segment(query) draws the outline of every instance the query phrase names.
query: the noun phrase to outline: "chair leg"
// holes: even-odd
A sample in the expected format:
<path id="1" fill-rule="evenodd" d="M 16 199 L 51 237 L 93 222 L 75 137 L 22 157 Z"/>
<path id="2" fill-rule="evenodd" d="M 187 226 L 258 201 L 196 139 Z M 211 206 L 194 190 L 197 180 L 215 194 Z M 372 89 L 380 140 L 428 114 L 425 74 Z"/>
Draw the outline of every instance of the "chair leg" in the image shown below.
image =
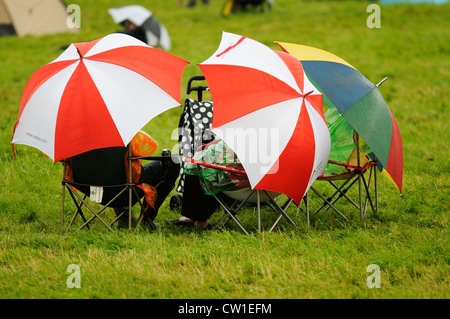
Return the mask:
<path id="1" fill-rule="evenodd" d="M 139 197 L 139 195 L 136 190 L 136 188 L 133 188 L 134 194 L 138 199 L 138 201 L 140 208 L 140 215 L 138 219 L 136 224 L 136 228 L 139 227 L 145 216 L 144 217 L 145 205 L 145 196 L 144 198 L 141 202 L 141 200 Z"/>
<path id="2" fill-rule="evenodd" d="M 98 218 L 109 230 L 113 230 L 112 229 L 99 215 L 100 214 L 109 206 L 107 205 L 102 208 L 102 209 L 97 212 L 86 202 L 86 194 L 84 198 L 83 198 L 78 194 L 75 192 L 71 192 L 72 196 L 74 194 L 81 201 L 82 205 L 86 206 L 92 213 L 95 216 L 93 216 L 82 225 L 79 229 L 80 230 L 87 226 L 94 218 Z M 84 220 L 84 217 L 81 210 L 81 205 L 78 207 L 80 214 L 83 218 Z"/>
<path id="3" fill-rule="evenodd" d="M 359 195 L 359 199 L 360 217 L 362 221 L 364 217 L 364 211 L 362 201 L 361 184 L 361 178 L 362 180 L 361 174 L 358 174 L 358 185 Z"/>
<path id="4" fill-rule="evenodd" d="M 357 178 L 353 178 L 347 180 L 339 186 L 338 186 L 331 181 L 328 181 L 329 184 L 333 186 L 337 190 L 333 194 L 326 199 L 314 189 L 313 191 L 320 197 L 322 198 L 323 204 L 312 214 L 314 215 L 318 214 L 323 208 L 328 207 L 324 210 L 327 211 L 331 206 L 336 212 L 347 220 L 347 218 L 333 206 L 340 198 L 344 197 L 359 210 L 359 207 L 352 199 L 347 196 L 347 192 L 353 185 L 357 180 Z M 333 200 L 334 197 L 339 194 L 337 198 Z M 348 186 L 346 185 L 351 182 Z"/>
<path id="5" fill-rule="evenodd" d="M 283 218 L 283 214 L 280 213 L 279 212 L 275 206 L 277 206 L 277 204 L 272 204 L 269 200 L 267 203 L 272 210 L 276 213 L 279 213 L 278 217 L 277 218 L 269 230 L 269 232 L 271 232 L 282 218 Z M 284 212 L 289 206 L 291 202 L 292 204 L 292 199 L 287 199 L 289 200 L 285 202 L 285 203 L 281 208 Z M 268 193 L 267 196 L 269 196 Z"/>
<path id="6" fill-rule="evenodd" d="M 309 208 L 309 204 L 308 193 L 310 192 L 307 192 L 304 197 L 304 198 L 306 213 L 307 226 L 309 229 L 310 223 L 310 219 Z"/>
<path id="7" fill-rule="evenodd" d="M 67 228 L 66 233 L 68 233 L 74 222 L 77 216 L 80 215 L 84 222 L 86 223 L 87 221 L 83 213 L 82 207 L 84 202 L 85 202 L 87 195 L 86 195 L 81 199 L 74 189 L 70 185 L 66 184 L 67 189 L 76 207 L 76 210 L 71 219 Z M 78 202 L 74 195 L 75 194 L 80 198 L 80 202 Z M 89 225 L 86 226 L 89 228 Z"/>
<path id="8" fill-rule="evenodd" d="M 318 192 L 318 191 L 314 189 L 316 188 L 310 187 L 314 192 L 315 193 L 324 201 L 324 203 L 321 207 L 321 208 L 316 211 L 313 215 L 316 215 L 321 209 L 323 207 L 324 207 L 326 203 L 329 207 L 330 207 L 337 213 L 346 220 L 347 220 L 347 217 L 340 212 L 334 205 L 334 204 L 340 197 L 337 198 L 334 202 L 330 202 L 329 199 L 327 199 Z M 334 195 L 333 193 L 333 198 L 336 193 L 337 193 L 336 191 Z"/>
<path id="9" fill-rule="evenodd" d="M 84 204 L 94 215 L 82 225 L 79 229 L 80 230 L 84 228 L 85 227 L 89 227 L 89 223 L 95 218 L 98 218 L 108 229 L 112 231 L 112 229 L 99 215 L 108 207 L 106 206 L 102 208 L 102 209 L 97 212 L 88 204 L 85 201 Z"/>
<path id="10" fill-rule="evenodd" d="M 217 223 L 216 226 L 217 227 L 219 228 L 225 225 L 229 222 L 231 218 L 226 211 Z M 229 206 L 228 207 L 230 211 L 235 211 L 234 207 L 238 202 L 236 199 L 233 204 Z"/>
<path id="11" fill-rule="evenodd" d="M 261 231 L 261 223 L 260 208 L 261 210 L 260 203 L 260 190 L 256 190 L 257 200 L 257 215 L 258 231 Z"/>
<path id="12" fill-rule="evenodd" d="M 374 208 L 371 197 L 370 192 L 370 187 L 372 179 L 372 171 L 370 168 L 369 173 L 369 177 L 367 183 L 365 200 L 364 201 L 364 210 L 366 215 L 367 209 L 367 207 L 368 201 L 371 206 L 372 210 L 374 210 Z M 366 185 L 366 182 L 365 183 Z"/>
<path id="13" fill-rule="evenodd" d="M 359 207 L 347 194 L 348 190 L 356 183 L 357 179 L 358 178 L 354 178 L 346 181 L 340 186 L 339 187 L 334 183 L 332 181 L 328 181 L 330 185 L 332 185 L 337 191 L 327 199 L 330 200 L 339 193 L 339 195 L 332 203 L 334 204 L 338 200 L 343 197 L 345 197 L 355 208 L 359 209 Z M 351 180 L 351 182 L 347 187 L 346 184 L 350 182 Z M 343 187 L 346 186 L 345 188 Z"/>
<path id="14" fill-rule="evenodd" d="M 61 223 L 60 228 L 62 234 L 64 231 L 64 218 L 65 194 L 65 189 L 66 185 L 65 181 L 67 170 L 67 163 L 66 161 L 62 161 L 63 167 L 62 186 L 62 192 L 61 197 L 62 195 L 61 201 L 62 199 L 61 216 Z"/>
<path id="15" fill-rule="evenodd" d="M 286 210 L 292 202 L 292 199 L 287 200 L 283 207 L 280 207 L 268 193 L 268 192 L 264 190 L 254 190 L 249 193 L 245 199 L 235 208 L 233 207 L 236 205 L 237 201 L 236 201 L 230 206 L 225 203 L 222 199 L 215 195 L 213 195 L 219 203 L 225 210 L 225 214 L 221 218 L 215 227 L 220 227 L 224 225 L 231 219 L 233 219 L 239 227 L 245 234 L 249 234 L 240 220 L 236 216 L 237 212 L 241 209 L 251 196 L 256 192 L 257 202 L 256 200 L 257 220 L 257 227 L 258 231 L 262 231 L 261 222 L 261 191 L 270 199 L 267 202 L 268 205 L 274 212 L 279 213 L 278 217 L 268 232 L 271 232 L 277 224 L 281 218 L 285 218 L 289 223 L 295 227 L 297 227 L 290 217 L 286 214 Z M 227 216 L 229 218 L 225 221 L 224 221 Z"/>
<path id="16" fill-rule="evenodd" d="M 130 230 L 132 227 L 132 187 L 130 186 L 128 186 L 129 199 L 128 212 L 128 224 Z"/>
<path id="17" fill-rule="evenodd" d="M 375 213 L 378 214 L 378 195 L 377 178 L 377 170 L 376 166 L 371 167 L 374 169 L 374 178 L 375 194 Z"/>
<path id="18" fill-rule="evenodd" d="M 366 192 L 366 197 L 363 209 L 364 209 L 363 218 L 366 214 L 367 210 L 367 201 L 368 201 L 373 211 L 374 211 L 374 206 L 372 200 L 372 198 L 370 192 L 371 173 L 370 171 L 369 180 L 367 183 L 365 178 L 361 173 L 361 177 L 363 182 L 364 188 Z"/>
<path id="19" fill-rule="evenodd" d="M 219 197 L 213 195 L 222 207 L 224 208 L 225 212 L 224 216 L 221 218 L 217 224 L 218 228 L 219 226 L 224 219 L 225 217 L 229 217 L 222 223 L 223 227 L 230 219 L 237 220 L 236 214 L 243 206 L 254 193 L 257 190 L 252 190 L 243 201 L 239 203 L 235 209 L 234 206 L 239 202 L 237 201 L 236 201 L 230 206 L 226 204 L 223 200 L 219 200 Z M 243 224 L 239 221 L 240 225 L 242 225 Z"/>
<path id="20" fill-rule="evenodd" d="M 64 215 L 65 209 L 64 211 L 65 199 L 65 184 L 63 181 L 62 186 L 62 199 L 61 216 L 61 223 L 60 227 L 61 233 L 64 233 Z"/>
<path id="21" fill-rule="evenodd" d="M 130 186 L 132 183 L 132 161 L 130 158 L 132 157 L 131 144 L 131 142 L 128 146 L 128 151 L 127 149 L 128 155 L 128 185 L 129 201 L 129 213 L 128 211 L 129 217 L 129 229 L 133 228 L 132 227 L 132 186 Z"/>
<path id="22" fill-rule="evenodd" d="M 231 212 L 225 202 L 215 195 L 213 195 L 216 199 L 221 205 L 229 216 L 230 217 L 232 218 L 243 232 L 248 235 L 249 234 L 243 225 L 240 221 L 235 215 L 232 211 Z M 243 205 L 239 205 L 238 209 L 239 208 Z M 237 208 L 236 211 L 238 210 Z"/>
<path id="23" fill-rule="evenodd" d="M 275 211 L 278 211 L 280 214 L 277 220 L 273 225 L 269 231 L 269 232 L 273 230 L 273 229 L 276 225 L 281 217 L 284 217 L 288 222 L 290 224 L 296 228 L 298 227 L 286 213 L 285 211 L 286 211 L 292 201 L 293 200 L 287 201 L 282 209 L 275 201 L 267 192 L 268 191 L 264 191 L 264 192 L 269 199 L 269 202 L 275 207 Z"/>

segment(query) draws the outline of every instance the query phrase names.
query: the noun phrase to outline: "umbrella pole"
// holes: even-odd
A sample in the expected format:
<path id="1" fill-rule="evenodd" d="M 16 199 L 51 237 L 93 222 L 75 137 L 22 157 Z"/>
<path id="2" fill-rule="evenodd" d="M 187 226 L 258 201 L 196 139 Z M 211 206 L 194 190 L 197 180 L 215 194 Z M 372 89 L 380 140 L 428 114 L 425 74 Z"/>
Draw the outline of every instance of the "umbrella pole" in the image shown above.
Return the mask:
<path id="1" fill-rule="evenodd" d="M 131 147 L 132 146 L 128 145 L 128 161 L 129 161 L 128 165 L 129 169 L 128 180 L 129 186 L 128 184 L 129 200 L 128 214 L 129 216 L 129 229 L 131 229 L 132 223 L 132 216 L 131 212 L 132 208 L 132 185 L 131 187 L 132 179 L 132 160 L 130 159 L 132 156 Z"/>
<path id="2" fill-rule="evenodd" d="M 359 196 L 360 213 L 360 217 L 362 221 L 363 219 L 363 206 L 362 202 L 361 185 L 361 176 L 362 175 L 358 174 L 358 180 Z"/>
<path id="3" fill-rule="evenodd" d="M 378 214 L 378 196 L 377 179 L 377 168 L 375 164 L 372 168 L 374 169 L 374 178 L 375 196 L 375 213 Z M 375 155 L 374 160 L 376 160 L 376 156 Z"/>
<path id="4" fill-rule="evenodd" d="M 361 189 L 361 172 L 358 172 L 358 185 L 359 191 L 360 217 L 362 221 L 363 219 L 363 213 L 364 215 L 363 207 Z M 359 138 L 359 134 L 358 134 L 355 129 L 356 138 L 357 154 L 357 166 L 360 167 L 360 157 Z"/>
<path id="5" fill-rule="evenodd" d="M 64 213 L 65 195 L 65 184 L 64 180 L 66 175 L 66 162 L 64 161 L 62 161 L 63 167 L 63 175 L 62 192 L 62 202 L 61 219 L 61 233 L 65 232 L 64 231 Z"/>
<path id="6" fill-rule="evenodd" d="M 261 224 L 260 207 L 260 190 L 256 190 L 257 200 L 257 211 L 258 227 L 258 231 L 261 231 Z"/>
<path id="7" fill-rule="evenodd" d="M 309 229 L 310 224 L 309 207 L 308 193 L 307 191 L 304 197 L 304 198 L 306 213 L 307 226 Z"/>

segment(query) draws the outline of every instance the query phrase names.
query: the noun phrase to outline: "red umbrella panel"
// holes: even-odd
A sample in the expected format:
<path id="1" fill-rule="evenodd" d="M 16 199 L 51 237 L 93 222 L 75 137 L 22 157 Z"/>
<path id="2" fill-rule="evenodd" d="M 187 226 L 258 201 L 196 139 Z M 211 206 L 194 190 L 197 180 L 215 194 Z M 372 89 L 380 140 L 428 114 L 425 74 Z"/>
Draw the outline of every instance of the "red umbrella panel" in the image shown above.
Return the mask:
<path id="1" fill-rule="evenodd" d="M 37 70 L 30 78 L 22 95 L 18 118 L 14 128 L 12 144 L 25 144 L 39 149 L 56 162 L 93 149 L 117 146 L 126 146 L 138 131 L 153 118 L 171 108 L 180 105 L 180 87 L 182 73 L 188 62 L 176 56 L 161 50 L 153 48 L 128 35 L 116 33 L 91 42 L 72 44 L 55 60 Z"/>
<path id="2" fill-rule="evenodd" d="M 224 32 L 218 49 L 212 56 L 199 65 L 209 86 L 214 104 L 212 130 L 218 137 L 222 138 L 237 155 L 247 174 L 252 188 L 283 193 L 299 204 L 311 184 L 323 172 L 328 159 L 330 148 L 330 138 L 322 108 L 322 95 L 307 78 L 298 59 L 286 53 L 274 50 L 252 39 L 238 35 Z"/>

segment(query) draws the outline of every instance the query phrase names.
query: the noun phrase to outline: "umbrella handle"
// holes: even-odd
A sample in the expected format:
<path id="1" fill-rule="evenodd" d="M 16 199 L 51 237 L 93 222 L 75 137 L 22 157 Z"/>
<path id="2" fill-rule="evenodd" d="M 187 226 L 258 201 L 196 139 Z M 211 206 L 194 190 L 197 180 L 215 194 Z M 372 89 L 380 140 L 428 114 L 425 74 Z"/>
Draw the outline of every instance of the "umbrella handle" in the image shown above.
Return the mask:
<path id="1" fill-rule="evenodd" d="M 306 97 L 314 92 L 314 90 L 311 90 L 311 91 L 303 95 L 303 98 L 307 98 Z"/>

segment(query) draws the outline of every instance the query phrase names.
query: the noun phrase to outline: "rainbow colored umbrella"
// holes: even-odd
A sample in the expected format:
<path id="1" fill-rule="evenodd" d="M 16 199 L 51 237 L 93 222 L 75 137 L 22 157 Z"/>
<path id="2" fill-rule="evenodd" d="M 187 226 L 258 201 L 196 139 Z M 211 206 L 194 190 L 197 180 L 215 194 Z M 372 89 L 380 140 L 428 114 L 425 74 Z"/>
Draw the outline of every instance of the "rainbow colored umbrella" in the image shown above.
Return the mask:
<path id="1" fill-rule="evenodd" d="M 331 53 L 317 48 L 291 43 L 277 42 L 283 50 L 291 54 L 300 60 L 308 77 L 323 95 L 324 102 L 329 106 L 336 108 L 368 145 L 384 168 L 384 172 L 398 188 L 402 193 L 403 165 L 403 150 L 400 132 L 394 117 L 376 85 L 371 82 L 362 74 L 346 61 Z"/>

